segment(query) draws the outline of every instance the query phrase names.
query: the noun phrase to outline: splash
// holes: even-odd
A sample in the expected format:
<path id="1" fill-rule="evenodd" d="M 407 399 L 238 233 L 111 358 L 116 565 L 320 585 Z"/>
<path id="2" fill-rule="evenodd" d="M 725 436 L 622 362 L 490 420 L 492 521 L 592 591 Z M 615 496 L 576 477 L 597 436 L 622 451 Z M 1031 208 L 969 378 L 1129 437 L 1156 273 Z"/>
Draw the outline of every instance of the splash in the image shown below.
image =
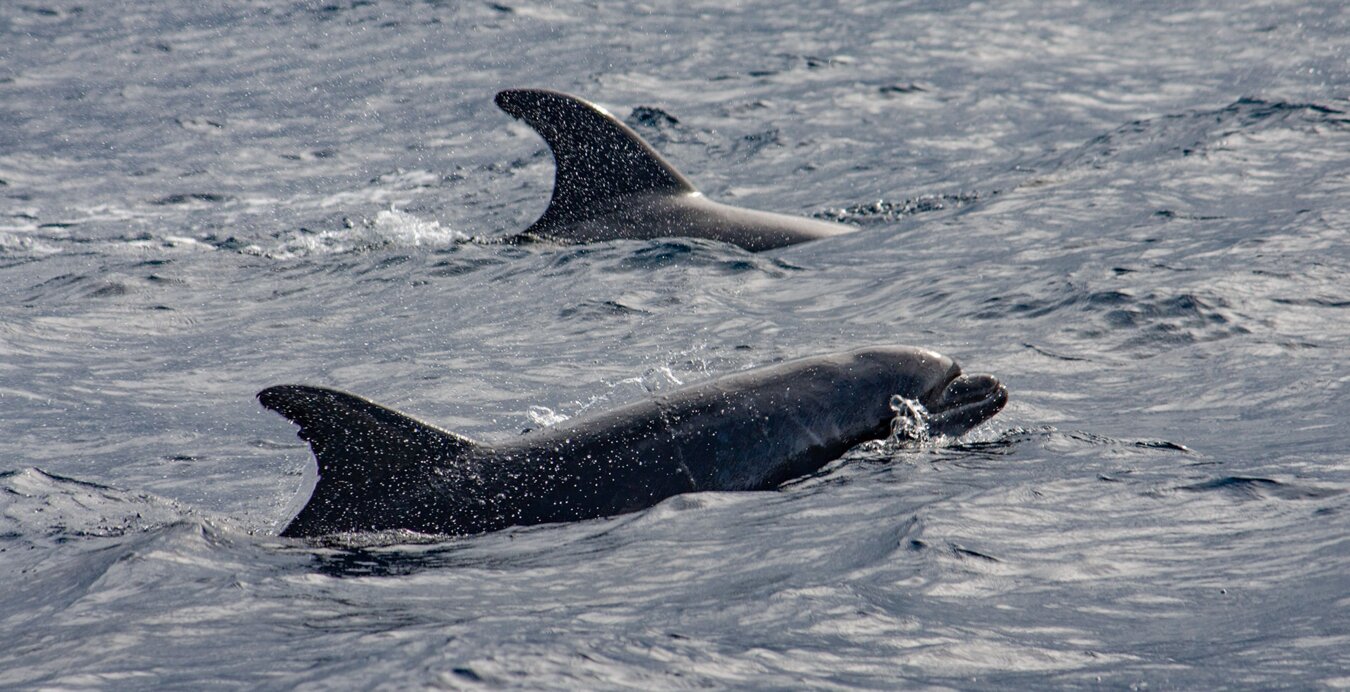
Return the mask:
<path id="1" fill-rule="evenodd" d="M 343 229 L 318 232 L 303 231 L 292 234 L 283 240 L 280 246 L 270 250 L 254 245 L 244 248 L 243 252 L 279 259 L 288 259 L 316 255 L 335 254 L 383 248 L 441 247 L 469 240 L 469 235 L 443 226 L 436 220 L 425 220 L 391 206 L 388 210 L 379 211 L 373 220 L 352 224 Z"/>
<path id="2" fill-rule="evenodd" d="M 54 245 L 26 234 L 0 231 L 0 256 L 13 255 L 22 255 L 42 257 L 59 253 L 61 249 Z"/>
<path id="3" fill-rule="evenodd" d="M 531 405 L 526 413 L 532 423 L 541 428 L 553 427 L 571 419 L 574 415 L 581 415 L 602 404 L 610 404 L 616 391 L 630 386 L 639 388 L 644 394 L 650 395 L 684 383 L 669 366 L 655 366 L 647 369 L 641 375 L 605 383 L 608 388 L 607 392 L 589 397 L 586 401 L 573 401 L 568 408 L 576 408 L 572 415 L 555 411 L 547 406 Z"/>
<path id="4" fill-rule="evenodd" d="M 527 411 L 527 415 L 534 424 L 540 427 L 552 427 L 557 425 L 570 419 L 568 415 L 556 412 L 550 408 L 537 405 L 531 405 Z"/>
<path id="5" fill-rule="evenodd" d="M 928 424 L 929 414 L 925 407 L 917 400 L 909 399 L 897 394 L 892 396 L 889 402 L 889 407 L 897 414 L 891 423 L 891 435 L 888 442 L 903 443 L 908 442 L 923 445 L 932 441 Z"/>
<path id="6" fill-rule="evenodd" d="M 893 223 L 906 217 L 958 208 L 972 204 L 987 196 L 998 195 L 997 191 L 989 193 L 971 192 L 962 192 L 950 194 L 930 194 L 897 202 L 881 199 L 874 202 L 857 204 L 840 208 L 832 208 L 816 213 L 813 217 L 843 223 L 850 223 L 860 225 L 878 223 L 886 224 Z"/>
<path id="7" fill-rule="evenodd" d="M 377 242 L 403 247 L 429 245 L 440 246 L 469 239 L 467 235 L 449 228 L 443 228 L 438 221 L 427 221 L 392 207 L 389 209 L 380 211 L 373 222 L 371 235 Z"/>
<path id="8" fill-rule="evenodd" d="M 640 376 L 630 377 L 609 385 L 611 389 L 630 384 L 638 387 L 648 394 L 652 394 L 667 388 L 672 385 L 679 386 L 684 384 L 669 366 L 650 367 Z"/>

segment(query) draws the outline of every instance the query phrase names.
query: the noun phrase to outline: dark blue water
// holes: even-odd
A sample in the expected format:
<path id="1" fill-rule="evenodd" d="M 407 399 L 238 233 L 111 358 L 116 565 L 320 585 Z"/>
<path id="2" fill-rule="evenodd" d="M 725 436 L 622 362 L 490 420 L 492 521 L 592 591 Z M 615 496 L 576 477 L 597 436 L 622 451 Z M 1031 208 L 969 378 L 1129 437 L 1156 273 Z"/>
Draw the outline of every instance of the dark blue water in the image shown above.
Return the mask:
<path id="1" fill-rule="evenodd" d="M 82 4 L 40 0 L 0 5 L 0 688 L 633 687 L 1350 687 L 1350 436 L 1345 407 L 1350 387 L 1350 18 L 1341 2 L 1225 3 L 769 3 L 569 4 L 397 2 L 251 3 L 212 9 L 181 1 Z M 1013 400 L 997 418 L 955 444 L 864 449 L 777 492 L 687 494 L 631 516 L 416 545 L 308 544 L 274 536 L 296 509 L 311 457 L 289 423 L 256 405 L 256 391 L 284 381 L 341 387 L 468 435 L 490 439 L 774 360 L 882 342 L 934 347 L 1006 382 Z M 542 140 L 491 104 L 499 88 L 554 87 L 598 101 L 629 122 L 715 200 L 856 223 L 859 233 L 763 254 L 690 240 L 512 247 L 480 241 L 521 231 L 546 207 L 554 172 Z"/>

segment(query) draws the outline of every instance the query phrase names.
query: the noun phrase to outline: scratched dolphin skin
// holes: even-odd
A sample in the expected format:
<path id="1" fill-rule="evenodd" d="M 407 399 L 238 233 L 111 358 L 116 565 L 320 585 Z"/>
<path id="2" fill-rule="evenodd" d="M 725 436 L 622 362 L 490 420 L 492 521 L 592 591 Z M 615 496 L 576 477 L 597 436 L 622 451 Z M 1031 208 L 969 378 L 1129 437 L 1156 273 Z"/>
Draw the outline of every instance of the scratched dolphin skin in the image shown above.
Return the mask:
<path id="1" fill-rule="evenodd" d="M 296 423 L 318 462 L 318 480 L 306 505 L 281 533 L 285 536 L 314 536 L 337 533 L 406 530 L 430 534 L 474 534 L 514 526 L 580 520 L 637 511 L 677 494 L 696 491 L 765 490 L 818 469 L 864 441 L 888 437 L 895 414 L 889 403 L 895 394 L 920 402 L 927 410 L 930 433 L 956 436 L 995 415 L 1007 401 L 1007 390 L 991 375 L 963 375 L 954 360 L 929 350 L 889 345 L 805 358 L 733 374 L 661 394 L 603 413 L 493 444 L 480 443 L 437 428 L 357 396 L 319 387 L 281 385 L 260 392 L 260 403 Z"/>
<path id="2" fill-rule="evenodd" d="M 556 165 L 555 184 L 548 209 L 522 234 L 528 238 L 544 238 L 567 242 L 674 237 L 706 238 L 732 243 L 754 252 L 852 232 L 852 226 L 789 215 L 740 208 L 711 201 L 637 134 L 602 108 L 577 97 L 554 91 L 531 89 L 513 89 L 500 92 L 495 100 L 500 109 L 532 126 L 549 145 Z"/>

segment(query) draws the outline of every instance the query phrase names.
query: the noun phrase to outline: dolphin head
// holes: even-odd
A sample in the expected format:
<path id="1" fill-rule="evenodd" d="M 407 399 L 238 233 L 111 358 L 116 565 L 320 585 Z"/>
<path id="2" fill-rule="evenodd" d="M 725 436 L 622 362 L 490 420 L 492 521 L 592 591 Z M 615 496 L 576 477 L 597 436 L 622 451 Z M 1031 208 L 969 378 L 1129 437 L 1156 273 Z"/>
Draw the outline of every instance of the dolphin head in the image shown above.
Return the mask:
<path id="1" fill-rule="evenodd" d="M 993 376 L 985 374 L 963 374 L 960 365 L 951 358 L 927 349 L 899 346 L 887 346 L 861 349 L 850 353 L 858 367 L 873 369 L 882 392 L 888 392 L 886 406 L 889 413 L 883 413 L 888 423 L 896 415 L 889 408 L 890 396 L 897 395 L 922 405 L 927 413 L 927 429 L 933 435 L 958 436 L 992 417 L 1002 409 L 1009 399 L 1007 389 Z"/>

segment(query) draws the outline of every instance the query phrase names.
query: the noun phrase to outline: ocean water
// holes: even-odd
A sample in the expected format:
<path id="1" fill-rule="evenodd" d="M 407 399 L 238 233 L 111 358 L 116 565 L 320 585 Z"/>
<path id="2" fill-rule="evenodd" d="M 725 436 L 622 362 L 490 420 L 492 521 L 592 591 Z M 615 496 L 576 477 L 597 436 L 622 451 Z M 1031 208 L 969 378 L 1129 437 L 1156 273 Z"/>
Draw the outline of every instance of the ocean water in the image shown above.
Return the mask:
<path id="1" fill-rule="evenodd" d="M 1350 688 L 1350 248 L 1350 14 L 1342 2 L 863 2 L 817 3 L 249 2 L 210 6 L 178 0 L 88 3 L 29 0 L 0 6 L 0 688 L 1026 688 Z M 312 458 L 290 423 L 257 405 L 255 392 L 280 382 L 338 386 L 476 438 L 497 439 L 685 384 L 788 358 L 886 342 L 932 347 L 1008 384 L 1012 401 L 999 416 L 957 442 L 864 448 L 775 492 L 686 494 L 634 515 L 431 542 L 355 541 L 314 544 L 275 536 L 299 505 Z M 714 200 L 853 223 L 858 233 L 762 254 L 693 239 L 515 246 L 493 242 L 527 227 L 547 205 L 554 168 L 542 140 L 491 103 L 507 87 L 555 87 L 599 102 L 632 125 Z"/>

